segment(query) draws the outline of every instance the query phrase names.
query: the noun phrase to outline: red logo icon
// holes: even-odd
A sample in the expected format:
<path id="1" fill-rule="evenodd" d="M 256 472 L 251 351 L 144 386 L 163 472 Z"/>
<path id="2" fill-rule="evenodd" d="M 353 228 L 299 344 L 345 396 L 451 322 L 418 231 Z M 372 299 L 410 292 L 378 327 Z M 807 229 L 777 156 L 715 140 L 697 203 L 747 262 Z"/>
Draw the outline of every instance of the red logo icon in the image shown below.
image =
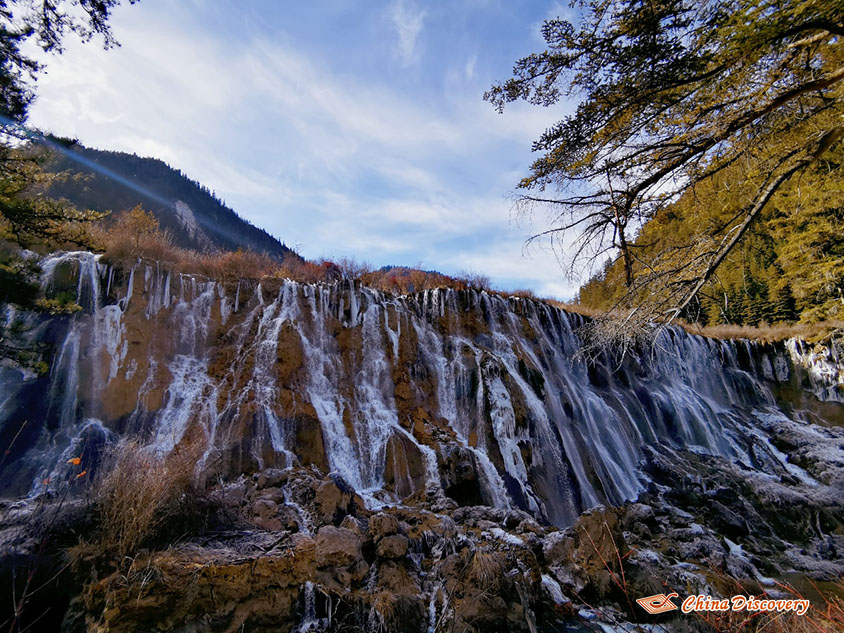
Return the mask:
<path id="1" fill-rule="evenodd" d="M 655 615 L 677 609 L 677 606 L 671 602 L 671 598 L 678 597 L 678 594 L 673 592 L 667 595 L 659 594 L 635 600 L 641 606 L 650 614 Z"/>

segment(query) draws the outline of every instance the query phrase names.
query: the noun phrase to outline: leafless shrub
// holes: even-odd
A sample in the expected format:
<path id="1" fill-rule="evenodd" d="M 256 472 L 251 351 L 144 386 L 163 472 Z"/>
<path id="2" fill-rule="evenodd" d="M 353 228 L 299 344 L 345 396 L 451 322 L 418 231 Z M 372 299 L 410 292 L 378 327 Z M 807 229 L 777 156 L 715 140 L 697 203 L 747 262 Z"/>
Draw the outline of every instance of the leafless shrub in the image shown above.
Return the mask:
<path id="1" fill-rule="evenodd" d="M 373 266 L 367 262 L 344 257 L 335 262 L 343 274 L 344 278 L 351 279 L 360 279 L 372 272 Z"/>
<path id="2" fill-rule="evenodd" d="M 626 356 L 652 350 L 656 342 L 659 326 L 646 319 L 639 317 L 634 310 L 625 315 L 617 312 L 611 312 L 591 318 L 576 330 L 583 344 L 575 355 L 576 359 L 594 364 L 603 359 L 616 363 L 619 367 Z"/>
<path id="3" fill-rule="evenodd" d="M 161 456 L 144 447 L 135 440 L 125 440 L 114 446 L 108 457 L 106 469 L 95 485 L 95 498 L 99 509 L 100 527 L 97 540 L 93 543 L 103 558 L 114 556 L 120 560 L 136 551 L 145 541 L 154 536 L 159 527 L 170 518 L 181 511 L 183 502 L 193 492 L 194 472 L 198 451 L 191 445 L 177 447 L 172 453 L 166 456 Z"/>
<path id="4" fill-rule="evenodd" d="M 492 290 L 492 285 L 489 276 L 471 270 L 458 273 L 457 278 L 468 287 L 478 290 Z"/>
<path id="5" fill-rule="evenodd" d="M 497 586 L 500 580 L 503 569 L 498 556 L 494 552 L 490 552 L 482 549 L 477 549 L 472 553 L 470 562 L 468 568 L 468 577 L 475 581 L 478 587 L 485 589 L 491 588 Z"/>

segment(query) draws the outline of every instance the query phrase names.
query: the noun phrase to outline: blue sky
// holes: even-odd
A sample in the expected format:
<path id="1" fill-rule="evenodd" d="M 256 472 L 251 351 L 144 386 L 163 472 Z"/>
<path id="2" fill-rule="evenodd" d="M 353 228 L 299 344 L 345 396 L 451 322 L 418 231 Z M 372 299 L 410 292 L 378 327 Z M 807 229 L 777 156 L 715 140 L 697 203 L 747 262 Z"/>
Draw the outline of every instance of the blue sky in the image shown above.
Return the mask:
<path id="1" fill-rule="evenodd" d="M 118 7 L 111 24 L 123 47 L 107 51 L 68 39 L 63 56 L 47 58 L 47 73 L 39 79 L 31 124 L 60 135 L 78 137 L 85 145 L 158 157 L 212 189 L 237 212 L 299 250 L 305 257 L 350 257 L 376 264 L 418 265 L 452 274 L 462 271 L 484 272 L 503 289 L 529 288 L 544 296 L 571 298 L 577 284 L 565 278 L 553 253 L 538 246 L 523 254 L 525 237 L 545 227 L 541 211 L 533 219 L 512 217 L 510 195 L 531 162 L 530 144 L 546 127 L 566 114 L 571 103 L 546 109 L 516 103 L 499 116 L 481 96 L 494 81 L 509 77 L 514 60 L 543 47 L 539 29 L 544 18 L 567 12 L 563 4 L 482 0 L 428 2 L 401 0 L 281 2 L 269 0 L 143 0 L 138 5 Z"/>

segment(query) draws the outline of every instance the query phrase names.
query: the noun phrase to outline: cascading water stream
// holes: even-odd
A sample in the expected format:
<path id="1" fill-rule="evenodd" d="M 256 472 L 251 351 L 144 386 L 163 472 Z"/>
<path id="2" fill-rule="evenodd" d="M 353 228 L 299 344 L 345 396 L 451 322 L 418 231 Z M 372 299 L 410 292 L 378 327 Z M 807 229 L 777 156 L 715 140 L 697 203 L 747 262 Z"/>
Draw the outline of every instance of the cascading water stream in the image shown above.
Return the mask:
<path id="1" fill-rule="evenodd" d="M 5 484 L 4 494 L 19 493 L 24 477 L 33 493 L 81 445 L 129 434 L 165 454 L 188 440 L 202 444 L 201 466 L 228 477 L 262 468 L 308 464 L 336 472 L 356 490 L 393 503 L 415 489 L 446 488 L 499 507 L 520 507 L 560 525 L 568 524 L 586 507 L 634 498 L 648 483 L 640 465 L 645 446 L 660 444 L 792 472 L 758 427 L 758 413 L 779 412 L 766 380 L 786 379 L 790 362 L 786 356 L 760 361 L 760 375 L 742 368 L 738 358 L 754 354 L 737 343 L 711 341 L 676 330 L 664 331 L 653 354 L 625 363 L 617 373 L 573 360 L 580 343 L 575 331 L 583 318 L 539 302 L 474 291 L 438 289 L 397 298 L 350 282 L 307 284 L 286 280 L 226 284 L 165 270 L 156 263 L 139 262 L 121 269 L 104 265 L 91 253 L 61 253 L 42 260 L 42 287 L 48 295 L 71 288 L 82 310 L 70 316 L 50 317 L 4 310 L 5 323 L 24 320 L 30 340 L 47 340 L 53 344 L 50 373 L 45 378 L 7 367 L 0 370 L 0 424 L 6 432 L 27 417 L 34 421 L 13 457 L 19 477 Z"/>

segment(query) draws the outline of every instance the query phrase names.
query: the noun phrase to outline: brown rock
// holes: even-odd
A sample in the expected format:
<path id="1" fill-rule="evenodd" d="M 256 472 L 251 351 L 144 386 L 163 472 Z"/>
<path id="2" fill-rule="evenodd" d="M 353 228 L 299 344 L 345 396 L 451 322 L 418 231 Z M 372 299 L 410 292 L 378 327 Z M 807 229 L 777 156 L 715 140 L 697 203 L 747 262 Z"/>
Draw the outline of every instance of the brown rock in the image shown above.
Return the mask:
<path id="1" fill-rule="evenodd" d="M 361 526 L 358 520 L 348 514 L 340 523 L 340 527 L 347 529 L 355 533 L 359 538 L 362 534 Z"/>
<path id="2" fill-rule="evenodd" d="M 281 488 L 275 487 L 269 487 L 260 491 L 256 496 L 257 499 L 268 499 L 280 506 L 284 504 L 284 492 Z"/>
<path id="3" fill-rule="evenodd" d="M 295 452 L 302 465 L 313 465 L 325 473 L 328 469 L 328 460 L 326 455 L 321 425 L 312 406 L 308 403 L 306 413 L 296 416 L 291 420 L 295 430 Z"/>
<path id="4" fill-rule="evenodd" d="M 368 575 L 370 568 L 369 564 L 364 559 L 360 559 L 348 569 L 353 581 L 359 582 L 364 579 Z"/>
<path id="5" fill-rule="evenodd" d="M 425 487 L 426 478 L 426 465 L 424 457 L 413 441 L 406 436 L 395 433 L 389 439 L 386 446 L 384 480 L 386 489 L 394 491 L 399 497 L 404 498 Z"/>
<path id="6" fill-rule="evenodd" d="M 252 512 L 258 517 L 265 519 L 275 518 L 278 513 L 278 505 L 273 500 L 266 498 L 260 498 L 252 504 Z"/>
<path id="7" fill-rule="evenodd" d="M 316 562 L 318 567 L 344 567 L 352 565 L 362 558 L 361 551 L 361 545 L 359 537 L 353 531 L 343 528 L 338 528 L 331 526 L 324 526 L 318 531 L 316 542 Z"/>
<path id="8" fill-rule="evenodd" d="M 260 529 L 272 532 L 278 532 L 286 528 L 279 518 L 267 518 L 257 517 L 252 519 L 251 523 Z"/>
<path id="9" fill-rule="evenodd" d="M 531 533 L 537 535 L 542 535 L 543 531 L 541 527 L 535 520 L 531 519 L 524 519 L 518 526 L 516 530 L 517 532 L 522 534 L 527 533 Z"/>
<path id="10" fill-rule="evenodd" d="M 269 468 L 256 473 L 253 477 L 256 483 L 256 488 L 261 489 L 275 487 L 285 483 L 288 478 L 288 472 L 279 469 Z"/>
<path id="11" fill-rule="evenodd" d="M 552 532 L 543 541 L 543 553 L 549 565 L 570 564 L 573 562 L 573 557 L 576 544 L 574 539 L 563 532 Z"/>
<path id="12" fill-rule="evenodd" d="M 355 492 L 340 475 L 333 473 L 320 484 L 316 491 L 315 502 L 322 522 L 327 523 L 339 524 L 346 515 L 353 514 L 357 506 Z"/>
<path id="13" fill-rule="evenodd" d="M 574 531 L 579 541 L 577 555 L 581 562 L 589 561 L 596 564 L 602 561 L 615 560 L 626 553 L 626 546 L 620 528 L 617 514 L 612 510 L 599 506 L 582 514 L 575 523 Z M 599 567 L 604 567 L 602 562 Z"/>
<path id="14" fill-rule="evenodd" d="M 393 515 L 381 512 L 371 517 L 370 516 L 368 530 L 373 540 L 377 541 L 387 536 L 395 534 L 399 531 L 399 525 L 398 521 Z"/>
<path id="15" fill-rule="evenodd" d="M 402 563 L 388 560 L 378 565 L 377 580 L 377 588 L 382 591 L 386 591 L 392 594 L 418 594 L 422 591 L 416 578 L 410 574 Z"/>
<path id="16" fill-rule="evenodd" d="M 397 559 L 402 557 L 407 553 L 409 542 L 406 536 L 395 534 L 383 538 L 378 542 L 377 551 L 379 558 L 386 559 Z"/>
<path id="17" fill-rule="evenodd" d="M 297 533 L 290 536 L 291 544 L 297 554 L 303 552 L 307 554 L 315 549 L 315 540 L 309 535 L 302 533 Z"/>
<path id="18" fill-rule="evenodd" d="M 246 503 L 247 486 L 245 482 L 241 481 L 236 483 L 222 486 L 221 488 L 214 490 L 209 494 L 209 499 L 215 504 L 221 507 L 232 509 L 237 509 Z"/>
<path id="19" fill-rule="evenodd" d="M 302 527 L 300 524 L 300 518 L 294 508 L 286 504 L 279 507 L 278 519 L 281 524 L 283 529 L 293 532 L 299 531 Z"/>

